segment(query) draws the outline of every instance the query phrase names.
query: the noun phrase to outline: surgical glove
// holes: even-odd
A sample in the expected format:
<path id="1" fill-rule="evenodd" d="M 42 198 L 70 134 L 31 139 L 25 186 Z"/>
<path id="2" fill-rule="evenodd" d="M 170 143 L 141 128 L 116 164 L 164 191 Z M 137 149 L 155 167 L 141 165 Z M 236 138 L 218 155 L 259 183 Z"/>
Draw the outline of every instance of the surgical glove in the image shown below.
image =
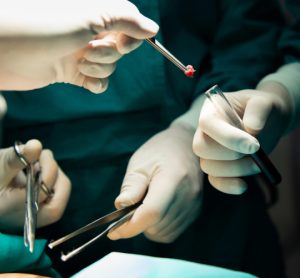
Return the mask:
<path id="1" fill-rule="evenodd" d="M 203 172 L 207 173 L 210 183 L 217 189 L 223 192 L 234 194 L 241 194 L 246 190 L 247 186 L 242 177 L 260 173 L 260 169 L 247 154 L 255 153 L 261 145 L 265 151 L 269 153 L 275 146 L 287 128 L 289 124 L 291 116 L 291 102 L 288 94 L 284 87 L 278 83 L 274 85 L 270 84 L 264 87 L 264 91 L 252 90 L 245 90 L 225 94 L 239 115 L 241 117 L 246 131 L 243 131 L 231 125 L 223 115 L 217 111 L 210 101 L 206 100 L 202 108 L 199 119 L 199 124 L 194 137 L 193 148 L 196 155 L 200 157 L 200 165 Z"/>
<path id="2" fill-rule="evenodd" d="M 38 228 L 58 221 L 61 217 L 67 204 L 70 193 L 71 187 L 70 181 L 58 166 L 52 155 L 51 151 L 42 149 L 41 143 L 37 140 L 30 140 L 24 145 L 20 146 L 21 152 L 29 163 L 34 163 L 39 159 L 39 167 L 36 163 L 35 167 L 37 171 L 41 171 L 40 180 L 47 188 L 49 192 L 54 192 L 50 198 L 41 188 L 39 191 L 39 207 L 37 223 Z M 24 167 L 12 148 L 0 149 L 0 229 L 8 231 L 14 231 L 22 228 L 24 224 L 25 206 L 26 192 L 25 188 L 26 182 L 26 178 L 23 171 Z"/>
<path id="3" fill-rule="evenodd" d="M 0 92 L 0 121 L 1 121 L 6 113 L 7 109 L 7 104 L 5 99 Z M 0 131 L 0 135 L 1 133 L 3 131 Z"/>
<path id="4" fill-rule="evenodd" d="M 26 90 L 39 88 L 57 82 L 63 82 L 83 87 L 95 93 L 103 92 L 107 88 L 108 78 L 114 71 L 116 62 L 124 54 L 128 53 L 138 47 L 143 39 L 154 36 L 158 30 L 157 24 L 142 15 L 133 4 L 125 0 L 109 0 L 62 1 L 56 0 L 44 2 L 36 0 L 20 1 L 12 0 L 5 3 L 0 12 L 0 90 Z"/>
<path id="5" fill-rule="evenodd" d="M 132 237 L 142 233 L 149 239 L 158 242 L 169 243 L 173 241 L 195 220 L 199 213 L 201 204 L 199 193 L 202 187 L 202 175 L 199 169 L 197 157 L 192 153 L 192 147 L 193 131 L 182 125 L 174 124 L 167 129 L 154 136 L 138 149 L 131 158 L 127 170 L 121 189 L 120 195 L 116 198 L 115 203 L 117 208 L 125 207 L 143 200 L 143 203 L 138 207 L 130 220 L 115 230 L 109 233 L 108 237 L 113 240 Z"/>

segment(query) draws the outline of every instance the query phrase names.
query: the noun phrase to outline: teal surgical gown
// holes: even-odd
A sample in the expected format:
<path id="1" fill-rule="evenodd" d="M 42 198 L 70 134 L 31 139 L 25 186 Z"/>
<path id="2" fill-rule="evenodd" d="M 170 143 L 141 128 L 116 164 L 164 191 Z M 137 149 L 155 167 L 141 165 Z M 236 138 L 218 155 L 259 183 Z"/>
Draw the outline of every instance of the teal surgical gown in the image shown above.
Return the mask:
<path id="1" fill-rule="evenodd" d="M 61 276 L 51 268 L 51 262 L 47 255 L 46 255 L 44 251 L 46 244 L 46 240 L 36 240 L 34 252 L 30 253 L 28 249 L 24 246 L 24 242 L 23 237 L 15 235 L 7 235 L 0 232 L 0 273 L 18 272 L 27 273 L 38 273 L 44 275 L 50 276 L 55 278 L 59 278 Z"/>
<path id="2" fill-rule="evenodd" d="M 70 200 L 63 218 L 57 223 L 38 231 L 38 236 L 49 239 L 55 239 L 80 227 L 114 209 L 114 199 L 118 195 L 128 160 L 137 148 L 153 135 L 164 129 L 178 116 L 187 110 L 194 99 L 208 88 L 217 83 L 225 91 L 253 88 L 260 78 L 277 67 L 276 43 L 282 22 L 276 1 L 246 0 L 241 1 L 233 0 L 208 1 L 200 0 L 134 0 L 140 11 L 160 24 L 160 32 L 157 38 L 176 56 L 186 64 L 191 64 L 197 69 L 196 78 L 190 79 L 146 43 L 137 50 L 121 59 L 110 81 L 109 89 L 101 95 L 94 95 L 78 87 L 62 84 L 53 85 L 43 89 L 23 93 L 10 91 L 5 94 L 8 104 L 4 143 L 10 146 L 15 139 L 26 140 L 32 138 L 40 139 L 46 148 L 50 148 L 61 166 L 72 182 L 73 186 Z M 126 252 L 183 259 L 244 271 L 263 277 L 283 277 L 283 267 L 276 233 L 267 215 L 263 196 L 255 184 L 242 196 L 228 196 L 215 191 L 205 180 L 202 214 L 173 244 L 162 244 L 151 242 L 141 235 L 134 238 L 113 242 L 105 238 L 64 264 L 59 260 L 60 251 L 47 251 L 58 271 L 67 277 L 112 251 Z M 65 245 L 63 249 L 71 249 L 81 243 L 79 239 Z"/>

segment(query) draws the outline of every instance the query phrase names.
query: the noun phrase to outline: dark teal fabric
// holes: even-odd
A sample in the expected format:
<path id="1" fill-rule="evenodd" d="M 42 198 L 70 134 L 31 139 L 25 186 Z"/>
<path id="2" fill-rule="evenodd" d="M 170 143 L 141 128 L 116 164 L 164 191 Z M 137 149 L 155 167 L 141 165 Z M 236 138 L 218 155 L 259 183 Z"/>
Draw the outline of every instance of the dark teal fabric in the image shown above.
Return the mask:
<path id="1" fill-rule="evenodd" d="M 44 251 L 46 244 L 46 240 L 35 240 L 35 248 L 33 253 L 29 252 L 28 248 L 25 248 L 24 243 L 23 237 L 16 235 L 11 235 L 0 233 L 0 273 L 11 272 L 18 272 L 37 273 L 57 278 L 61 276 L 51 269 L 51 261 L 47 256 Z"/>
<path id="2" fill-rule="evenodd" d="M 197 70 L 195 78 L 189 79 L 173 65 L 145 43 L 137 50 L 121 60 L 115 73 L 110 79 L 109 89 L 103 95 L 93 95 L 80 88 L 61 84 L 26 93 L 10 92 L 5 94 L 8 104 L 8 115 L 6 119 L 5 144 L 10 146 L 16 138 L 26 141 L 31 138 L 41 139 L 45 147 L 52 149 L 58 162 L 71 179 L 73 184 L 70 202 L 61 221 L 38 232 L 40 236 L 50 239 L 59 237 L 101 216 L 114 208 L 113 201 L 118 194 L 128 160 L 134 151 L 150 137 L 167 127 L 172 120 L 187 110 L 193 99 L 217 82 L 225 90 L 233 90 L 254 87 L 261 77 L 275 69 L 278 65 L 276 45 L 283 22 L 275 1 L 247 0 L 241 1 L 233 0 L 213 1 L 195 0 L 154 0 L 150 1 L 136 0 L 134 2 L 142 12 L 160 24 L 161 30 L 158 39 L 175 55 L 186 64 L 193 64 Z M 52 253 L 48 251 L 54 261 L 55 267 L 66 277 L 96 260 L 111 251 L 127 252 L 172 257 L 219 265 L 252 273 L 262 277 L 283 277 L 283 269 L 276 234 L 267 216 L 262 198 L 257 190 L 250 191 L 241 198 L 230 197 L 213 191 L 206 183 L 207 189 L 204 198 L 205 202 L 214 208 L 214 213 L 209 214 L 211 207 L 174 243 L 169 245 L 152 243 L 141 236 L 131 239 L 114 242 L 103 240 L 67 263 L 59 262 L 60 250 Z M 66 245 L 65 249 L 70 249 L 79 244 L 79 239 Z"/>
<path id="3" fill-rule="evenodd" d="M 284 63 L 291 63 L 300 61 L 300 2 L 296 0 L 286 0 L 283 5 L 284 7 L 285 15 L 288 25 L 284 29 L 280 38 L 278 42 L 278 48 L 280 49 L 282 57 L 283 57 Z"/>

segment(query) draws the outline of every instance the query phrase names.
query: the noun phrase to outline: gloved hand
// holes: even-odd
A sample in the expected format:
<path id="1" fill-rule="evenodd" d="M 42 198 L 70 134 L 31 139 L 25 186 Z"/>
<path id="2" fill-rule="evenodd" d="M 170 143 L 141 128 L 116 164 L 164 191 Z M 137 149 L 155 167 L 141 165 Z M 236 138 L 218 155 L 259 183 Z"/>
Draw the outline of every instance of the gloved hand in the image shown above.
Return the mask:
<path id="1" fill-rule="evenodd" d="M 234 194 L 241 194 L 246 190 L 247 186 L 245 181 L 240 177 L 258 174 L 260 169 L 247 154 L 255 153 L 261 145 L 265 151 L 269 153 L 275 146 L 280 138 L 286 130 L 289 124 L 291 116 L 291 100 L 285 88 L 278 83 L 274 84 L 265 84 L 261 91 L 255 90 L 244 90 L 225 94 L 242 119 L 246 132 L 239 129 L 229 124 L 225 118 L 215 108 L 209 100 L 206 100 L 202 108 L 199 119 L 199 125 L 195 134 L 193 144 L 194 153 L 200 157 L 200 165 L 203 172 L 207 173 L 210 183 L 217 189 L 223 192 Z"/>
<path id="2" fill-rule="evenodd" d="M 192 145 L 193 131 L 179 124 L 173 124 L 167 129 L 154 136 L 138 149 L 131 158 L 127 170 L 122 186 L 120 195 L 115 199 L 115 206 L 118 208 L 125 207 L 138 202 L 144 198 L 143 203 L 139 206 L 130 220 L 115 230 L 109 233 L 108 237 L 113 240 L 124 238 L 129 238 L 142 233 L 149 239 L 154 241 L 168 243 L 174 241 L 195 219 L 199 213 L 201 202 L 199 195 L 202 187 L 202 176 L 199 170 L 198 160 L 192 152 Z"/>
<path id="3" fill-rule="evenodd" d="M 50 150 L 42 150 L 42 144 L 37 140 L 30 140 L 24 145 L 20 146 L 21 151 L 28 162 L 33 163 L 39 160 L 40 168 L 39 170 L 35 164 L 36 169 L 41 171 L 40 179 L 48 189 L 50 193 L 53 190 L 53 195 L 49 198 L 40 188 L 39 197 L 39 209 L 37 222 L 38 228 L 58 221 L 61 217 L 67 204 L 70 193 L 71 187 L 70 181 L 58 166 Z M 22 227 L 24 224 L 26 189 L 25 191 L 26 180 L 25 175 L 22 170 L 24 166 L 19 159 L 12 148 L 0 149 L 0 226 L 1 230 L 15 230 Z"/>
<path id="4" fill-rule="evenodd" d="M 158 30 L 157 24 L 142 15 L 134 5 L 126 0 L 109 0 L 62 1 L 58 0 L 43 2 L 36 0 L 29 0 L 25 2 L 12 0 L 4 4 L 0 11 L 0 90 L 26 90 L 39 88 L 57 82 L 68 83 L 83 87 L 95 93 L 103 92 L 107 88 L 108 82 L 108 76 L 112 74 L 115 68 L 115 63 L 123 54 L 128 53 L 138 47 L 143 39 L 154 36 Z"/>

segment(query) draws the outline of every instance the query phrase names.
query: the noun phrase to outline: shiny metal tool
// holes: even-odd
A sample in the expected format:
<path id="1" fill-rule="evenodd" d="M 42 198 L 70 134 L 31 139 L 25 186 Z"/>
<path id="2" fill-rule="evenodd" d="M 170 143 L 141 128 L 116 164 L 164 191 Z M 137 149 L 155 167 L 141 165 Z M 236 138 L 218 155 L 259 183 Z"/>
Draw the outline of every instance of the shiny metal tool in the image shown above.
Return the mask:
<path id="1" fill-rule="evenodd" d="M 158 51 L 165 57 L 181 70 L 185 73 L 185 75 L 189 77 L 193 77 L 195 72 L 195 70 L 193 66 L 189 65 L 186 66 L 180 61 L 172 54 L 158 41 L 153 37 L 154 38 L 149 38 L 145 40 Z"/>
<path id="2" fill-rule="evenodd" d="M 116 211 L 110 213 L 96 220 L 61 238 L 56 240 L 49 243 L 48 246 L 51 249 L 79 235 L 91 230 L 99 227 L 106 224 L 112 223 L 98 235 L 93 238 L 87 242 L 70 252 L 66 254 L 62 253 L 61 258 L 62 261 L 66 261 L 74 256 L 79 253 L 93 243 L 99 239 L 107 235 L 111 231 L 115 229 L 130 219 L 139 205 L 141 205 L 141 202 L 135 204 Z M 115 222 L 111 222 L 115 220 Z"/>
<path id="3" fill-rule="evenodd" d="M 26 247 L 28 247 L 31 254 L 34 250 L 34 246 L 36 226 L 37 221 L 38 205 L 38 196 L 39 192 L 38 177 L 39 176 L 38 172 L 35 176 L 33 165 L 29 163 L 26 159 L 22 154 L 19 147 L 23 143 L 16 141 L 14 145 L 14 150 L 16 154 L 25 167 L 26 175 L 26 198 L 25 211 L 24 234 L 24 243 Z"/>

